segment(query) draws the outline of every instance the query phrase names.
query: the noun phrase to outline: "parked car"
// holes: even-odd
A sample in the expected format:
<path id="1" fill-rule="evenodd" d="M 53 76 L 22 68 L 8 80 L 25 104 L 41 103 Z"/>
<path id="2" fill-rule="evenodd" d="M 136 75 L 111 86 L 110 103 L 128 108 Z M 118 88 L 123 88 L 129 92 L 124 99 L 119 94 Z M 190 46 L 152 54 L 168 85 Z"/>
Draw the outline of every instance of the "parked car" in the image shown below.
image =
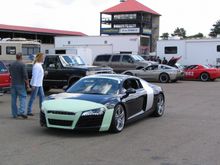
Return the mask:
<path id="1" fill-rule="evenodd" d="M 59 55 L 55 54 L 57 55 L 48 55 L 46 56 L 44 61 L 43 66 L 45 73 L 43 84 L 45 90 L 48 91 L 52 88 L 62 88 L 67 86 L 69 87 L 70 86 L 78 80 L 83 77 L 87 75 L 97 74 L 104 73 L 113 73 L 113 69 L 108 67 L 91 66 L 87 66 L 79 56 L 65 54 L 63 55 Z M 32 64 L 27 64 L 28 75 L 30 79 L 31 78 L 32 72 Z"/>
<path id="2" fill-rule="evenodd" d="M 162 83 L 175 82 L 178 80 L 183 78 L 184 74 L 184 72 L 178 69 L 177 68 L 162 64 L 156 64 L 137 70 L 128 70 L 124 72 L 123 73 L 123 74 L 132 75 L 143 78 L 144 79 L 148 81 L 157 81 Z"/>
<path id="3" fill-rule="evenodd" d="M 153 61 L 147 61 L 143 59 L 140 55 L 120 54 L 100 54 L 102 55 L 97 55 L 93 63 L 93 65 L 102 66 L 108 66 L 112 68 L 117 73 L 122 73 L 123 71 L 132 69 L 141 68 L 148 66 L 152 64 L 153 64 L 157 63 Z"/>
<path id="4" fill-rule="evenodd" d="M 2 95 L 7 92 L 10 91 L 10 87 L 11 83 L 10 74 L 8 70 L 4 64 L 4 63 L 0 61 L 0 95 Z"/>
<path id="5" fill-rule="evenodd" d="M 215 79 L 220 77 L 220 69 L 216 68 L 206 65 L 189 65 L 191 66 L 187 66 L 184 70 L 184 74 L 185 73 L 184 79 L 188 79 L 188 80 L 192 79 L 204 81 L 214 81 Z"/>
<path id="6" fill-rule="evenodd" d="M 50 95 L 47 100 L 43 102 L 40 114 L 40 120 L 41 126 L 45 126 L 50 128 L 54 128 L 78 130 L 90 129 L 100 131 L 108 131 L 119 132 L 123 130 L 125 124 L 141 117 L 151 114 L 156 117 L 160 117 L 164 114 L 165 106 L 165 97 L 161 87 L 151 84 L 139 78 L 131 76 L 119 74 L 102 74 L 98 75 L 93 75 L 82 78 L 72 86 L 64 93 Z"/>

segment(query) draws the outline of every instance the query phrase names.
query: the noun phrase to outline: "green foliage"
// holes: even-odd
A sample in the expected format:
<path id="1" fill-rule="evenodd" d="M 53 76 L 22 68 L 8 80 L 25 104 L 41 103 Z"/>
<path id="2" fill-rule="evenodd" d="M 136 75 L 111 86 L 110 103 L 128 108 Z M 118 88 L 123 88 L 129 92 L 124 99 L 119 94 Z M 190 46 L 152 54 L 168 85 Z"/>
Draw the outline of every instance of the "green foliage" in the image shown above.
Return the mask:
<path id="1" fill-rule="evenodd" d="M 216 37 L 219 33 L 220 35 L 220 20 L 219 20 L 213 25 L 213 29 L 212 27 L 210 34 L 209 32 L 209 36 L 214 37 Z"/>
<path id="2" fill-rule="evenodd" d="M 185 37 L 190 39 L 193 38 L 203 38 L 205 36 L 201 33 L 200 33 L 193 35 Z"/>
<path id="3" fill-rule="evenodd" d="M 161 39 L 166 40 L 169 38 L 169 33 L 165 32 L 167 33 L 163 33 L 160 37 Z"/>
<path id="4" fill-rule="evenodd" d="M 181 28 L 177 27 L 174 31 L 174 33 L 170 35 L 174 36 L 178 36 L 184 38 L 186 38 L 186 30 L 183 28 Z"/>

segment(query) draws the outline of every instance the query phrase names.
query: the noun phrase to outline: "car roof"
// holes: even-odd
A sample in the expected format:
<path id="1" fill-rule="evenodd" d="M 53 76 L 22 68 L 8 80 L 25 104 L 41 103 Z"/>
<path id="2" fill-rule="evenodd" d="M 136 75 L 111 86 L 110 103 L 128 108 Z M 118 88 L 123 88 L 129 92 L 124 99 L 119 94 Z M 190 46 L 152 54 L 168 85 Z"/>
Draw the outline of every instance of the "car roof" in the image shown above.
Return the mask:
<path id="1" fill-rule="evenodd" d="M 117 80 L 122 81 L 129 78 L 138 78 L 133 76 L 121 74 L 95 74 L 97 75 L 93 75 L 85 77 L 86 78 L 90 77 L 91 78 L 104 78 Z"/>

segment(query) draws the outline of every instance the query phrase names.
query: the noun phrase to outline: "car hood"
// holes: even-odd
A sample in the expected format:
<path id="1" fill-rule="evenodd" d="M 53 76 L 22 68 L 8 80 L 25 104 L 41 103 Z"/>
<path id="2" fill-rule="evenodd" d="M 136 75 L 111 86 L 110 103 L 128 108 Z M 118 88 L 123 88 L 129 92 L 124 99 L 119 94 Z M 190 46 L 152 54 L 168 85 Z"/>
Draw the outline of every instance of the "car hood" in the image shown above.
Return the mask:
<path id="1" fill-rule="evenodd" d="M 75 113 L 84 111 L 89 110 L 101 108 L 104 106 L 101 104 L 89 101 L 74 99 L 56 99 L 54 100 L 47 100 L 42 103 L 42 109 L 43 111 L 48 110 L 58 111 L 73 112 Z"/>
<path id="2" fill-rule="evenodd" d="M 103 95 L 91 94 L 87 94 L 73 93 L 69 93 L 63 92 L 65 93 L 55 94 L 54 94 L 48 97 L 48 99 L 52 100 L 63 99 L 68 99 L 75 100 L 73 99 L 88 101 L 101 104 L 105 104 L 110 101 L 116 99 L 116 97 L 111 95 Z"/>

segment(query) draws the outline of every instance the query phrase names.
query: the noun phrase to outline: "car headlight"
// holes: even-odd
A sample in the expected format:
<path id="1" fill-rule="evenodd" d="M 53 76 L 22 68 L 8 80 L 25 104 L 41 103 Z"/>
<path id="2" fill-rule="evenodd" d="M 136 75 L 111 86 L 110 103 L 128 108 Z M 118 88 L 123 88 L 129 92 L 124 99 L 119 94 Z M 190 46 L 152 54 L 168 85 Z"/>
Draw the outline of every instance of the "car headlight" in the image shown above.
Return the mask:
<path id="1" fill-rule="evenodd" d="M 115 105 L 115 103 L 106 103 L 105 105 L 107 109 L 114 109 Z"/>
<path id="2" fill-rule="evenodd" d="M 105 108 L 98 108 L 100 109 L 96 109 L 85 111 L 83 112 L 81 116 L 96 116 L 103 115 L 105 111 Z"/>

